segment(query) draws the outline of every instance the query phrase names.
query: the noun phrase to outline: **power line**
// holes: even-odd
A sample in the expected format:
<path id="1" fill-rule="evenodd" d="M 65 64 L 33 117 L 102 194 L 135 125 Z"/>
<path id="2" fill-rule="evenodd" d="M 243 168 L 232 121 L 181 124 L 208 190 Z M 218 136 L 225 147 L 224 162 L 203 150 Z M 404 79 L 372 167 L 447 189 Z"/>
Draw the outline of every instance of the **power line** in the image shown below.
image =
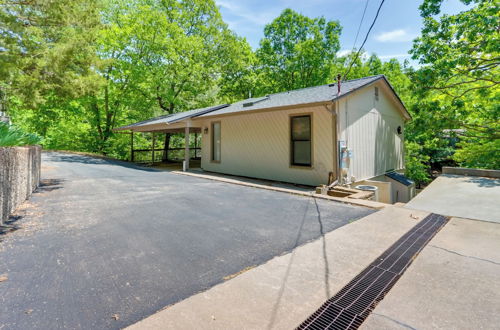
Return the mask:
<path id="1" fill-rule="evenodd" d="M 353 44 L 352 51 L 350 52 L 354 52 L 355 48 L 362 24 L 366 13 L 367 8 L 369 1 L 370 0 L 366 0 L 365 5 L 361 19 L 358 27 L 355 39 Z"/>
<path id="2" fill-rule="evenodd" d="M 359 56 L 360 53 L 364 45 L 365 44 L 372 29 L 375 24 L 378 17 L 383 4 L 385 1 L 386 0 L 382 0 L 379 6 L 373 21 L 368 31 L 362 44 L 358 50 L 349 67 L 346 73 L 343 78 L 343 80 L 345 80 L 349 73 L 353 65 Z"/>

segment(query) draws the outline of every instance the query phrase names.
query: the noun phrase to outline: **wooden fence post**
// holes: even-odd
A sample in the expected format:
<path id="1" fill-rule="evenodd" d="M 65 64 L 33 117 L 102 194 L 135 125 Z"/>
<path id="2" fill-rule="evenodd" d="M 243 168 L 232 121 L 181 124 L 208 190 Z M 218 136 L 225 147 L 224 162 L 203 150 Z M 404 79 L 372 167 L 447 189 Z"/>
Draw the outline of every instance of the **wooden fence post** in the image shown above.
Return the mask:
<path id="1" fill-rule="evenodd" d="M 155 134 L 156 133 L 152 132 L 152 162 L 154 165 L 155 157 Z"/>
<path id="2" fill-rule="evenodd" d="M 134 134 L 132 130 L 131 133 L 131 153 L 130 158 L 131 162 L 134 162 Z"/>

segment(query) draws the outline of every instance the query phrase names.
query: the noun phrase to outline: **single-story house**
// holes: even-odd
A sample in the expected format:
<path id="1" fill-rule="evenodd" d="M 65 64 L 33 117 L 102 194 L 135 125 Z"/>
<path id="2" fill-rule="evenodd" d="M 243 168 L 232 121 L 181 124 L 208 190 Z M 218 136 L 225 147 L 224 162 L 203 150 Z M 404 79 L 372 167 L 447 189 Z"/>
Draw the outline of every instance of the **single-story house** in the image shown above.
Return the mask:
<path id="1" fill-rule="evenodd" d="M 117 128 L 117 131 L 174 133 L 185 132 L 187 142 L 191 133 L 201 133 L 201 168 L 206 171 L 316 186 L 337 180 L 342 184 L 366 183 L 374 181 L 384 182 L 379 186 L 382 198 L 389 202 L 398 201 L 390 187 L 391 178 L 384 177 L 387 172 L 404 170 L 404 148 L 403 139 L 404 125 L 411 117 L 404 105 L 384 75 L 378 75 L 319 86 L 272 94 L 261 97 L 251 98 L 231 104 L 225 104 L 163 116 Z M 189 162 L 189 151 L 186 144 L 186 161 Z"/>

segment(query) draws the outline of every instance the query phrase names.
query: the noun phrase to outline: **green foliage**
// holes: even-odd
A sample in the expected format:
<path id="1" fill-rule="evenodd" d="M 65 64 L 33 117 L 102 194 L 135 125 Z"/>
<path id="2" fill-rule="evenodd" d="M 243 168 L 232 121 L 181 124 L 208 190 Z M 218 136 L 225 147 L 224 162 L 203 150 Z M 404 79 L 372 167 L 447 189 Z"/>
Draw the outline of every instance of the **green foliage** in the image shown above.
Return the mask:
<path id="1" fill-rule="evenodd" d="M 424 154 L 422 146 L 417 143 L 413 142 L 408 142 L 405 146 L 405 161 L 406 165 L 405 174 L 415 182 L 419 186 L 426 183 L 430 181 L 428 171 L 429 173 L 429 168 L 428 164 L 430 157 Z"/>
<path id="2" fill-rule="evenodd" d="M 235 35 L 222 20 L 214 1 L 194 0 L 134 0 L 102 0 L 90 2 L 83 0 L 35 0 L 26 2 L 8 1 L 0 9 L 0 44 L 7 45 L 0 52 L 0 87 L 4 88 L 8 97 L 9 113 L 15 122 L 45 137 L 44 146 L 48 148 L 96 152 L 126 157 L 125 145 L 126 137 L 112 132 L 115 127 L 161 114 L 182 111 L 223 101 L 228 102 L 248 95 L 254 82 L 251 73 L 254 55 L 246 40 Z"/>
<path id="3" fill-rule="evenodd" d="M 55 95 L 67 98 L 74 98 L 84 94 L 94 87 L 99 78 L 91 68 L 96 65 L 95 48 L 95 31 L 99 24 L 100 1 L 72 0 L 38 0 L 26 1 L 4 0 L 0 8 L 0 80 L 6 89 L 7 95 L 16 95 L 27 109 L 37 109 L 39 105 L 48 103 Z"/>
<path id="4" fill-rule="evenodd" d="M 443 15 L 438 18 L 433 16 L 440 14 L 441 0 L 425 0 L 420 8 L 424 23 L 422 34 L 415 42 L 412 52 L 414 59 L 419 60 L 422 67 L 411 75 L 415 83 L 415 95 L 421 100 L 418 105 L 432 104 L 432 107 L 424 107 L 427 113 L 421 115 L 430 118 L 427 122 L 427 131 L 431 132 L 446 129 L 461 130 L 460 150 L 453 157 L 459 164 L 474 167 L 498 168 L 498 162 L 492 161 L 499 156 L 498 139 L 500 139 L 500 105 L 499 69 L 500 61 L 500 40 L 498 29 L 500 23 L 499 6 L 498 2 L 485 0 L 462 0 L 466 4 L 474 5 L 469 9 L 455 15 Z"/>
<path id="5" fill-rule="evenodd" d="M 0 122 L 0 147 L 26 146 L 38 144 L 40 143 L 41 139 L 38 135 L 30 133 L 25 132 L 19 128 L 10 125 L 6 123 Z"/>
<path id="6" fill-rule="evenodd" d="M 465 167 L 474 168 L 500 169 L 500 139 L 488 140 L 471 138 L 460 142 L 459 142 L 457 150 L 454 155 L 454 159 L 461 165 Z"/>
<path id="7" fill-rule="evenodd" d="M 260 77 L 264 92 L 276 92 L 318 85 L 327 83 L 332 75 L 330 71 L 336 59 L 336 54 L 340 48 L 339 37 L 341 30 L 340 24 L 336 21 L 328 21 L 323 17 L 313 19 L 300 14 L 290 9 L 285 9 L 278 18 L 264 27 L 264 37 L 261 41 L 257 54 Z"/>

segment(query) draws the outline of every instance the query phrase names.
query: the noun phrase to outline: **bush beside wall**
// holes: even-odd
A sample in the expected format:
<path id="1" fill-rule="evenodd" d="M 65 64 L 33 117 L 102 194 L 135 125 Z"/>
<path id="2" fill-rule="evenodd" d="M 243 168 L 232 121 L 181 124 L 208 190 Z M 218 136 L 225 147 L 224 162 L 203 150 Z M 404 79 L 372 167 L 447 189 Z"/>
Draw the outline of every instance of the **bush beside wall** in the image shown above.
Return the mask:
<path id="1" fill-rule="evenodd" d="M 41 146 L 27 146 L 25 147 L 0 147 L 0 224 L 2 224 L 17 207 L 27 199 L 38 186 L 40 181 L 41 159 Z"/>

